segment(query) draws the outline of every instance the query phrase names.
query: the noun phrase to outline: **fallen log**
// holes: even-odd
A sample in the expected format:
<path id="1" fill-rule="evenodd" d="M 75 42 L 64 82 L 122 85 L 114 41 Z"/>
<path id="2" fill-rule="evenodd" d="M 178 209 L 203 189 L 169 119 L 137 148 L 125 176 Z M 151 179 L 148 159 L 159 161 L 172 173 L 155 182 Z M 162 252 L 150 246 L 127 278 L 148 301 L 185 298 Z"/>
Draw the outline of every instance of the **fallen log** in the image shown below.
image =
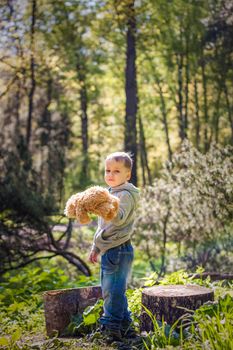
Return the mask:
<path id="1" fill-rule="evenodd" d="M 45 318 L 47 335 L 50 337 L 56 335 L 61 335 L 64 330 L 70 322 L 73 315 L 79 314 L 83 312 L 86 307 L 94 305 L 97 300 L 101 297 L 101 290 L 100 286 L 96 286 L 90 287 L 68 289 L 54 290 L 47 291 L 43 293 Z"/>
<path id="2" fill-rule="evenodd" d="M 156 320 L 161 321 L 163 320 L 167 322 L 167 324 L 172 325 L 176 321 L 189 310 L 194 310 L 200 307 L 201 305 L 210 300 L 214 300 L 214 292 L 210 289 L 199 286 L 189 285 L 169 285 L 165 286 L 159 285 L 161 286 L 155 286 L 144 289 L 142 293 L 142 304 L 155 316 Z M 148 331 L 153 330 L 153 324 L 151 319 L 146 312 L 143 307 L 140 318 L 140 327 L 141 331 Z"/>
<path id="3" fill-rule="evenodd" d="M 193 277 L 193 279 L 205 279 L 209 277 L 211 281 L 229 280 L 233 280 L 233 274 L 222 273 L 212 272 L 202 272 L 204 273 L 193 274 L 189 275 L 189 277 Z"/>

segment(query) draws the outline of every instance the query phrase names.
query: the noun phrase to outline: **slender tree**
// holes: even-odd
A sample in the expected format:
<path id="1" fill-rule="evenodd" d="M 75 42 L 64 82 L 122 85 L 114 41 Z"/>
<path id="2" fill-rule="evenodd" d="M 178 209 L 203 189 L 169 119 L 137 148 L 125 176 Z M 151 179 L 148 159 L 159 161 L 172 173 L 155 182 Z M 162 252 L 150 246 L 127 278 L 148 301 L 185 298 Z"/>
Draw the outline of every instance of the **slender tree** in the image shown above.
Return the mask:
<path id="1" fill-rule="evenodd" d="M 138 105 L 137 96 L 137 86 L 136 63 L 136 20 L 134 4 L 134 0 L 130 0 L 132 1 L 128 1 L 127 8 L 127 15 L 128 19 L 127 24 L 127 33 L 126 37 L 127 43 L 126 59 L 125 80 L 126 105 L 125 124 L 125 150 L 131 152 L 133 157 L 134 164 L 132 172 L 132 182 L 137 186 L 137 103 Z"/>
<path id="2" fill-rule="evenodd" d="M 37 0 L 32 0 L 31 7 L 31 19 L 30 40 L 30 80 L 31 80 L 30 84 L 31 84 L 29 92 L 28 101 L 29 105 L 28 106 L 28 115 L 27 122 L 26 139 L 27 147 L 29 148 L 30 141 L 31 137 L 32 121 L 34 104 L 33 106 L 34 95 L 36 86 L 35 69 L 35 32 L 36 16 L 37 4 Z"/>

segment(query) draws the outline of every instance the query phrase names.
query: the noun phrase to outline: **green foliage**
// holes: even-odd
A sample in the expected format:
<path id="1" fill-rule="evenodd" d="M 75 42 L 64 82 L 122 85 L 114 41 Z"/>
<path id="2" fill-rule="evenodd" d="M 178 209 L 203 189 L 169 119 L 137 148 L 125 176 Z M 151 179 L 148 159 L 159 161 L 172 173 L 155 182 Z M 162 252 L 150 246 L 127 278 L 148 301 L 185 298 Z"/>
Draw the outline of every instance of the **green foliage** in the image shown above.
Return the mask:
<path id="1" fill-rule="evenodd" d="M 154 272 L 146 277 L 142 278 L 142 281 L 145 281 L 144 284 L 145 287 L 150 287 L 156 284 L 167 285 L 174 284 L 172 285 L 180 284 L 182 285 L 194 283 L 196 284 L 209 286 L 210 281 L 209 277 L 204 280 L 202 280 L 202 278 L 194 280 L 194 274 L 189 274 L 186 270 L 182 269 L 166 275 L 162 278 L 159 279 L 158 273 Z M 201 266 L 196 269 L 196 274 L 200 274 L 204 272 L 204 270 Z"/>
<path id="2" fill-rule="evenodd" d="M 0 287 L 1 291 L 0 302 L 7 306 L 11 305 L 14 301 L 24 301 L 36 295 L 46 290 L 57 289 L 69 286 L 69 279 L 65 274 L 63 270 L 53 267 L 45 267 L 45 263 L 44 266 L 36 267 L 31 266 L 20 269 L 20 273 L 15 271 L 6 273 Z"/>
<path id="3" fill-rule="evenodd" d="M 85 277 L 70 282 L 62 269 L 46 266 L 46 269 L 43 264 L 39 267 L 26 267 L 18 272 L 4 274 L 4 280 L 1 284 L 0 303 L 0 323 L 3 334 L 0 338 L 0 348 L 8 350 L 25 350 L 34 349 L 38 350 L 57 349 L 79 349 L 72 341 L 68 342 L 57 339 L 45 340 L 45 336 L 39 346 L 30 344 L 27 339 L 39 333 L 44 334 L 45 328 L 41 294 L 44 290 L 65 288 L 83 285 L 89 285 L 94 282 Z M 144 344 L 144 349 L 172 349 L 178 347 L 183 350 L 206 349 L 203 344 L 208 344 L 208 350 L 231 350 L 232 345 L 233 313 L 233 296 L 229 295 L 231 286 L 224 286 L 223 282 L 213 283 L 208 280 L 192 279 L 184 269 L 162 278 L 158 283 L 165 284 L 185 284 L 196 283 L 214 288 L 217 295 L 225 295 L 216 298 L 215 302 L 208 302 L 190 315 L 182 319 L 182 328 L 177 327 L 178 320 L 173 326 L 158 321 L 147 309 L 149 315 L 152 320 L 154 330 L 143 336 Z M 95 305 L 86 308 L 82 315 L 73 316 L 70 324 L 65 331 L 64 335 L 86 336 L 88 334 L 94 334 L 92 340 L 99 338 L 96 331 L 97 321 L 102 312 L 103 300 L 98 300 Z M 133 317 L 134 324 L 138 329 L 141 310 L 141 298 L 142 288 L 127 290 L 128 303 Z M 143 279 L 146 286 L 152 286 L 157 279 L 157 273 Z M 204 272 L 201 267 L 195 272 L 200 273 Z M 92 349 L 92 345 L 88 343 L 85 347 Z M 93 345 L 95 349 L 100 349 L 97 345 Z M 84 348 L 80 346 L 80 350 Z"/>
<path id="4" fill-rule="evenodd" d="M 135 231 L 136 245 L 147 254 L 149 259 L 161 257 L 160 276 L 164 273 L 169 263 L 169 245 L 180 246 L 172 254 L 179 262 L 194 270 L 197 265 L 218 269 L 224 265 L 228 269 L 232 262 L 232 224 L 233 180 L 232 172 L 233 166 L 232 146 L 222 147 L 216 144 L 212 144 L 209 151 L 204 155 L 187 140 L 182 143 L 181 150 L 173 154 L 173 160 L 164 164 L 164 168 L 160 178 L 156 179 L 153 184 L 144 188 L 141 195 L 141 199 L 136 218 Z M 228 254 L 223 254 L 225 250 Z M 221 264 L 223 259 L 225 263 Z"/>
<path id="5" fill-rule="evenodd" d="M 139 319 L 141 311 L 142 306 L 141 304 L 142 288 L 138 288 L 134 290 L 130 289 L 128 289 L 126 293 L 128 301 L 128 305 L 130 310 L 132 313 L 132 318 L 135 328 L 139 329 L 139 323 L 140 323 Z"/>
<path id="6" fill-rule="evenodd" d="M 25 267 L 19 271 L 9 272 L 4 275 L 0 288 L 0 305 L 1 309 L 0 314 L 0 322 L 2 325 L 2 331 L 9 335 L 27 332 L 35 332 L 39 330 L 43 331 L 44 327 L 44 318 L 42 306 L 42 292 L 46 290 L 64 288 L 70 285 L 68 278 L 62 270 L 56 268 L 44 267 L 42 265 L 39 267 Z"/>
<path id="7" fill-rule="evenodd" d="M 148 333 L 143 339 L 146 350 L 161 348 L 172 349 L 177 346 L 181 349 L 189 350 L 190 349 L 197 349 L 220 350 L 224 349 L 228 350 L 232 349 L 233 343 L 233 298 L 228 294 L 214 302 L 207 302 L 198 309 L 194 311 L 192 317 L 188 316 L 185 319 L 184 315 L 171 326 L 170 326 L 163 321 L 161 322 L 156 320 L 154 316 L 149 310 L 145 308 L 146 312 L 152 321 L 153 326 L 153 330 Z M 182 324 L 178 327 L 179 323 L 182 319 Z"/>
<path id="8" fill-rule="evenodd" d="M 209 302 L 200 307 L 198 310 L 196 310 L 193 316 L 193 322 L 190 327 L 190 330 L 192 334 L 191 338 L 184 345 L 184 349 L 202 349 L 202 344 L 208 345 L 208 350 L 231 350 L 233 347 L 233 298 L 229 295 L 225 295 L 222 299 L 221 297 L 215 302 Z"/>
<path id="9" fill-rule="evenodd" d="M 96 284 L 96 279 L 87 277 L 82 275 L 71 282 L 63 270 L 41 263 L 40 266 L 22 268 L 19 271 L 9 272 L 5 274 L 0 287 L 0 322 L 2 326 L 2 331 L 10 336 L 16 332 L 20 332 L 22 333 L 29 332 L 34 333 L 40 330 L 44 333 L 44 317 L 42 293 L 47 290 L 69 288 L 80 286 L 86 286 Z"/>
<path id="10" fill-rule="evenodd" d="M 103 310 L 103 300 L 101 299 L 97 301 L 94 306 L 90 306 L 85 309 L 83 313 L 83 320 L 84 324 L 88 326 L 89 325 L 98 323 L 97 322 L 98 318 L 99 318 L 101 313 Z"/>
<path id="11" fill-rule="evenodd" d="M 167 324 L 163 321 L 165 320 L 160 321 L 156 320 L 155 316 L 144 306 L 143 307 L 150 318 L 152 322 L 153 329 L 143 340 L 146 350 L 153 349 L 154 347 L 159 348 L 163 348 L 168 345 L 172 345 L 175 346 L 180 344 L 180 339 L 182 338 L 182 334 L 181 336 L 176 332 L 176 328 L 178 323 L 178 321 L 176 322 L 171 326 Z"/>
<path id="12" fill-rule="evenodd" d="M 193 284 L 193 283 L 201 285 L 209 286 L 210 279 L 209 277 L 204 280 L 200 279 L 195 279 L 194 281 L 194 274 L 191 275 L 186 271 L 182 269 L 169 274 L 167 274 L 160 282 L 161 285 L 178 284 L 184 285 L 187 284 Z M 195 272 L 196 274 L 200 274 L 205 271 L 204 270 L 202 267 L 198 267 Z"/>
<path id="13" fill-rule="evenodd" d="M 0 349 L 2 345 L 3 349 L 4 348 L 15 350 L 17 350 L 21 348 L 17 346 L 16 342 L 21 339 L 22 333 L 21 335 L 21 330 L 19 328 L 15 330 L 14 334 L 9 337 L 0 337 Z"/>
<path id="14" fill-rule="evenodd" d="M 80 335 L 84 335 L 89 333 L 93 331 L 97 326 L 97 322 L 100 316 L 103 311 L 103 300 L 101 299 L 94 304 L 95 305 L 89 306 L 84 310 L 82 314 L 73 315 L 69 324 L 66 328 L 63 333 L 63 335 L 71 335 L 75 336 Z"/>

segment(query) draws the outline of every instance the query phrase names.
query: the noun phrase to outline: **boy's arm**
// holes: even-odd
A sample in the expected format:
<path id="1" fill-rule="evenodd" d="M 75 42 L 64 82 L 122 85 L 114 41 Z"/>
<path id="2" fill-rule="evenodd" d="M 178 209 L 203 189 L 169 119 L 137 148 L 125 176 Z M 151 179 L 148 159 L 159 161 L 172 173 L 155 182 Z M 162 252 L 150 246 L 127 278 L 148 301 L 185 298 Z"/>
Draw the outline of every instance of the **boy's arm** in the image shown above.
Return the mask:
<path id="1" fill-rule="evenodd" d="M 126 221 L 134 206 L 134 201 L 132 195 L 128 192 L 124 192 L 120 197 L 120 203 L 118 212 L 115 218 L 111 221 L 115 226 L 119 226 L 123 224 Z"/>
<path id="2" fill-rule="evenodd" d="M 98 256 L 100 253 L 100 251 L 94 243 L 93 244 L 88 258 L 89 262 L 93 263 L 93 264 L 97 262 L 98 260 Z"/>
<path id="3" fill-rule="evenodd" d="M 99 253 L 95 252 L 97 251 L 91 250 L 91 252 L 90 252 L 88 260 L 92 263 L 94 264 L 95 263 L 98 261 L 98 257 Z"/>
<path id="4" fill-rule="evenodd" d="M 93 251 L 98 254 L 100 253 L 100 249 L 96 246 L 95 241 L 98 230 L 100 227 L 100 222 L 101 220 L 99 216 L 98 215 L 97 223 L 97 227 L 96 231 L 94 235 L 92 246 L 91 251 Z"/>

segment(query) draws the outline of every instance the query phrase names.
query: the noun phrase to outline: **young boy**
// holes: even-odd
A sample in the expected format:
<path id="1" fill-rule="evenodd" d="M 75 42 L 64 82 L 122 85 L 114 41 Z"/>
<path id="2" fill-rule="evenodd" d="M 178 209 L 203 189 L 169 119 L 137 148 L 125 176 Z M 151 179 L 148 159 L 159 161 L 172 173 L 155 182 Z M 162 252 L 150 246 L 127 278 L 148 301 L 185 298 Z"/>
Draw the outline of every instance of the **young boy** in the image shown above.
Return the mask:
<path id="1" fill-rule="evenodd" d="M 133 184 L 128 182 L 130 180 L 132 167 L 132 160 L 129 154 L 124 152 L 117 152 L 108 155 L 105 161 L 105 181 L 109 187 L 109 192 L 120 199 L 120 203 L 119 210 L 115 218 L 109 222 L 104 221 L 102 218 L 98 217 L 98 225 L 89 259 L 90 263 L 95 263 L 99 254 L 101 255 L 101 282 L 102 294 L 104 302 L 104 312 L 99 320 L 103 334 L 107 336 L 109 341 L 120 341 L 123 337 L 132 338 L 136 335 L 133 329 L 130 325 L 132 321 L 130 315 L 126 295 L 127 278 L 130 271 L 133 259 L 133 249 L 130 239 L 132 233 L 135 216 L 135 211 L 139 198 L 139 191 Z"/>

